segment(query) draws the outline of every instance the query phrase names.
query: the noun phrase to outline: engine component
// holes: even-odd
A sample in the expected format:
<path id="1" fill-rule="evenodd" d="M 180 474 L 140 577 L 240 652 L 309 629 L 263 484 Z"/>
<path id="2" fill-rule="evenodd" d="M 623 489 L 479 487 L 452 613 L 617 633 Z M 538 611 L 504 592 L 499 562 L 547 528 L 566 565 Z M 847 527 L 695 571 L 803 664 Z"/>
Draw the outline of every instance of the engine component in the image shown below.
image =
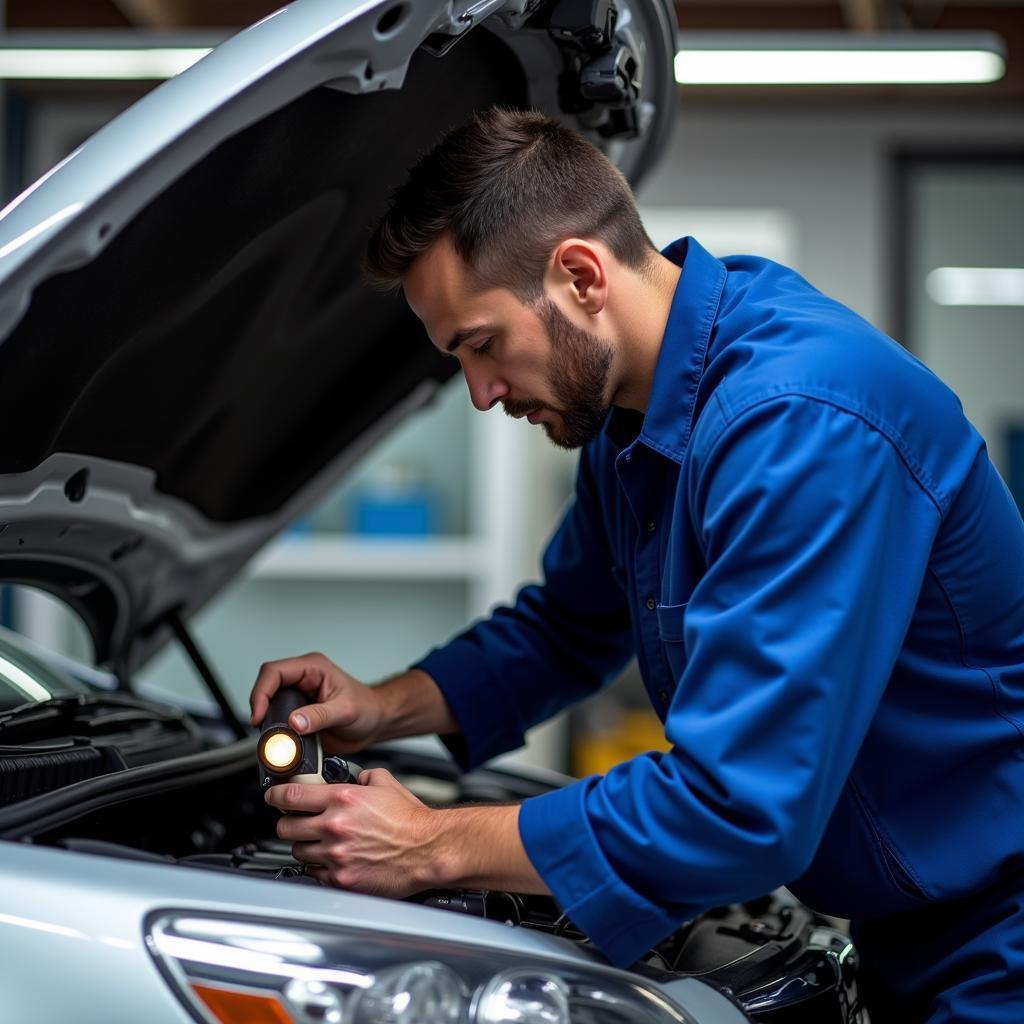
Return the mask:
<path id="1" fill-rule="evenodd" d="M 606 138 L 618 136 L 634 138 L 642 133 L 639 111 L 642 79 L 642 57 L 636 45 L 622 33 L 616 34 L 618 11 L 612 0 L 558 0 L 548 15 L 548 32 L 564 51 L 567 69 L 560 80 L 560 102 L 565 112 L 576 114 L 587 126 Z"/>
<path id="2" fill-rule="evenodd" d="M 322 774 L 325 782 L 329 784 L 350 783 L 357 783 L 360 774 L 362 769 L 359 765 L 338 756 L 332 756 L 324 759 L 323 763 Z"/>

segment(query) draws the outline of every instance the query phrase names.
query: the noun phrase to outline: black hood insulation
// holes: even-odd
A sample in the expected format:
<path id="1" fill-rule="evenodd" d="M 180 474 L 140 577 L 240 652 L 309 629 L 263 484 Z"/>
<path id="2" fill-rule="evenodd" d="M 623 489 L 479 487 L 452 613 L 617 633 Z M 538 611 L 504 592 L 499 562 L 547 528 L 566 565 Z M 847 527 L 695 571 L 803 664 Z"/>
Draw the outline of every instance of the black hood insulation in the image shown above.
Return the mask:
<path id="1" fill-rule="evenodd" d="M 438 356 L 401 297 L 376 295 L 361 280 L 359 264 L 366 238 L 410 166 L 447 129 L 490 103 L 524 107 L 527 94 L 520 64 L 496 36 L 476 30 L 443 60 L 417 53 L 403 89 L 359 97 L 320 87 L 224 142 L 156 199 L 90 264 L 48 280 L 36 290 L 26 316 L 0 348 L 0 474 L 25 473 L 56 452 L 87 454 L 154 469 L 159 490 L 184 500 L 214 521 L 234 522 L 273 512 L 425 378 L 444 380 L 458 368 Z"/>

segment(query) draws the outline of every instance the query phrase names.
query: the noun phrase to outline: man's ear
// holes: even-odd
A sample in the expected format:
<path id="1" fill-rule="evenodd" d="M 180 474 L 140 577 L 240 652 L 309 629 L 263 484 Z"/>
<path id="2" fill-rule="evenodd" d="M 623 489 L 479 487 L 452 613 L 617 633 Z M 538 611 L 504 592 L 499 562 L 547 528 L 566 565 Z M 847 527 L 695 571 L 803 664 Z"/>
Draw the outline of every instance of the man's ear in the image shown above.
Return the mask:
<path id="1" fill-rule="evenodd" d="M 572 238 L 563 241 L 555 249 L 549 262 L 546 285 L 552 286 L 554 290 L 567 292 L 569 299 L 585 312 L 592 315 L 600 312 L 605 306 L 608 296 L 608 255 L 604 247 L 579 239 Z"/>

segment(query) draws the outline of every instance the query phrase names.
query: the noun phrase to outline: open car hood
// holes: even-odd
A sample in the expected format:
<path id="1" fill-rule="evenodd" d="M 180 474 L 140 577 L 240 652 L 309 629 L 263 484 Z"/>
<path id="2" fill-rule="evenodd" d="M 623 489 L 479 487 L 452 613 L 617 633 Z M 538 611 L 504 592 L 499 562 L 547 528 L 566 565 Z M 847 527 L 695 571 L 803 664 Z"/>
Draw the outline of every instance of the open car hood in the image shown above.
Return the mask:
<path id="1" fill-rule="evenodd" d="M 93 637 L 97 660 L 127 678 L 170 637 L 169 615 L 186 619 L 217 593 L 264 544 L 329 490 L 353 461 L 394 423 L 428 399 L 455 368 L 436 354 L 401 297 L 376 295 L 361 282 L 358 263 L 367 235 L 410 165 L 446 129 L 489 103 L 540 108 L 588 132 L 635 183 L 663 148 L 674 114 L 674 24 L 667 0 L 619 2 L 616 41 L 635 55 L 642 84 L 634 102 L 582 100 L 578 85 L 586 35 L 569 22 L 581 5 L 530 0 L 344 2 L 340 0 L 299 0 L 225 42 L 195 66 L 146 95 L 0 213 L 0 579 L 46 588 L 78 611 Z"/>

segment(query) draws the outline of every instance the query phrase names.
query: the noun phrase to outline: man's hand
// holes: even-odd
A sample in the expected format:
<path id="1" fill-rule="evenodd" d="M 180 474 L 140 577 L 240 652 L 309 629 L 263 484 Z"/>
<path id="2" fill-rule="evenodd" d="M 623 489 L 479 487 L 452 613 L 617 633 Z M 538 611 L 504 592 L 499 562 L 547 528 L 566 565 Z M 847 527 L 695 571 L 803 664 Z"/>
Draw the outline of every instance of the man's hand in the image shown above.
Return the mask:
<path id="1" fill-rule="evenodd" d="M 358 785 L 312 785 L 292 783 L 271 788 L 266 794 L 267 802 L 282 810 L 306 812 L 282 817 L 278 824 L 278 837 L 293 843 L 293 856 L 308 866 L 307 874 L 329 884 L 354 891 L 402 898 L 432 887 L 504 888 L 522 892 L 548 893 L 525 853 L 518 832 L 518 805 L 480 806 L 438 809 L 428 808 L 385 769 L 374 769 L 361 773 Z"/>
<path id="2" fill-rule="evenodd" d="M 451 734 L 460 731 L 446 700 L 434 680 L 422 670 L 412 669 L 378 685 L 370 686 L 356 679 L 321 654 L 316 653 L 266 663 L 261 667 L 250 697 L 252 725 L 259 725 L 265 717 L 270 700 L 281 686 L 296 686 L 314 703 L 291 714 L 289 724 L 299 734 L 318 733 L 328 754 L 348 754 L 381 740 L 427 733 Z"/>
<path id="3" fill-rule="evenodd" d="M 325 749 L 330 753 L 351 753 L 377 740 L 384 716 L 377 691 L 354 678 L 321 654 L 314 653 L 300 657 L 269 662 L 261 666 L 250 697 L 252 724 L 257 725 L 263 721 L 271 699 L 281 686 L 294 686 L 315 702 L 289 716 L 289 724 L 298 734 L 319 733 Z"/>
<path id="4" fill-rule="evenodd" d="M 279 838 L 293 842 L 293 856 L 308 866 L 306 873 L 329 884 L 366 893 L 403 897 L 431 886 L 424 870 L 423 848 L 430 838 L 433 812 L 383 768 L 361 772 L 358 784 L 319 785 L 289 784 L 271 788 L 266 795 L 267 802 L 283 810 L 303 812 L 307 815 L 282 816 L 277 829 Z"/>

